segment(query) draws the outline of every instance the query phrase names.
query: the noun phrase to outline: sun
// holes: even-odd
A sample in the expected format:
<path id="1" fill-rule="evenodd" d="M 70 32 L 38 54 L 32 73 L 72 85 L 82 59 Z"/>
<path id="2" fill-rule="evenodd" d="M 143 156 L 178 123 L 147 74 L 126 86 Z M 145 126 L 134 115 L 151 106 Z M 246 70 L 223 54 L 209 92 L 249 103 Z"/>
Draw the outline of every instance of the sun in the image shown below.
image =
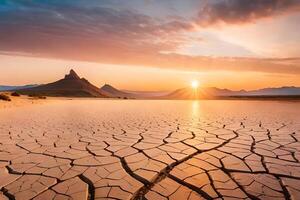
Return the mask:
<path id="1" fill-rule="evenodd" d="M 197 89 L 199 86 L 199 82 L 197 80 L 193 80 L 191 83 L 191 87 L 194 89 Z"/>

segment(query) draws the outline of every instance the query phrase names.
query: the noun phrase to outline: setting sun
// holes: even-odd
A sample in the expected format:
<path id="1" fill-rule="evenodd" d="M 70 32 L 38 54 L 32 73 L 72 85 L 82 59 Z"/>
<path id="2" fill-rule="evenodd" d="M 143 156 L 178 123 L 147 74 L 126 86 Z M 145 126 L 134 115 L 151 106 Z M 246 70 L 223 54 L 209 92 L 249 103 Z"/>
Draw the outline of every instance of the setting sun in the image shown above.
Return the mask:
<path id="1" fill-rule="evenodd" d="M 197 89 L 199 86 L 199 82 L 197 80 L 193 80 L 191 83 L 191 87 L 194 89 Z"/>

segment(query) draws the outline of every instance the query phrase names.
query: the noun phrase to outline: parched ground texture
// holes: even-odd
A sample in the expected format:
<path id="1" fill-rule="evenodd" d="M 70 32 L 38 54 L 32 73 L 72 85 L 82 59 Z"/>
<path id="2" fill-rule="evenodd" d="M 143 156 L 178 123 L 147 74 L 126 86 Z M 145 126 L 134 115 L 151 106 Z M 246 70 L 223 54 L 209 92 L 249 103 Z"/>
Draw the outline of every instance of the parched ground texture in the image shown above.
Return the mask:
<path id="1" fill-rule="evenodd" d="M 37 200 L 60 199 L 149 199 L 153 200 L 168 199 L 172 200 L 221 199 L 300 199 L 300 102 L 252 101 L 181 101 L 83 100 L 61 100 L 40 105 L 26 106 L 0 110 L 0 199 L 32 199 Z"/>

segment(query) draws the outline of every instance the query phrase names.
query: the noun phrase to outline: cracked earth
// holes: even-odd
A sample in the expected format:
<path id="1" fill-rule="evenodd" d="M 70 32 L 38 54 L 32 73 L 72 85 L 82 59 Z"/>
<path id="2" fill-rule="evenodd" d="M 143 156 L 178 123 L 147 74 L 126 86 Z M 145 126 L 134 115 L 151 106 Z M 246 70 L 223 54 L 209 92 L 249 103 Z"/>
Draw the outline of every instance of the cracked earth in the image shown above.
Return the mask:
<path id="1" fill-rule="evenodd" d="M 250 101 L 127 101 L 102 100 L 60 100 L 48 103 L 0 110 L 0 199 L 33 199 L 37 200 L 58 199 L 151 199 L 155 200 L 164 199 L 184 200 L 213 199 L 300 199 L 300 102 Z"/>

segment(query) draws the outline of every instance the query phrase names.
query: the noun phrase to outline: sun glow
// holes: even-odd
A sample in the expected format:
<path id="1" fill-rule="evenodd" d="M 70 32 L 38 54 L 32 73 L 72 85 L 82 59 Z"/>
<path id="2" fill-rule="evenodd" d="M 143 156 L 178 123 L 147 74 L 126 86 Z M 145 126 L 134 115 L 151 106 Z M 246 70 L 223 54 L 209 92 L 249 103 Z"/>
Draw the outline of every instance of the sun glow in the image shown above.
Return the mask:
<path id="1" fill-rule="evenodd" d="M 199 82 L 197 80 L 193 80 L 191 83 L 191 87 L 194 89 L 197 89 L 199 86 Z"/>

